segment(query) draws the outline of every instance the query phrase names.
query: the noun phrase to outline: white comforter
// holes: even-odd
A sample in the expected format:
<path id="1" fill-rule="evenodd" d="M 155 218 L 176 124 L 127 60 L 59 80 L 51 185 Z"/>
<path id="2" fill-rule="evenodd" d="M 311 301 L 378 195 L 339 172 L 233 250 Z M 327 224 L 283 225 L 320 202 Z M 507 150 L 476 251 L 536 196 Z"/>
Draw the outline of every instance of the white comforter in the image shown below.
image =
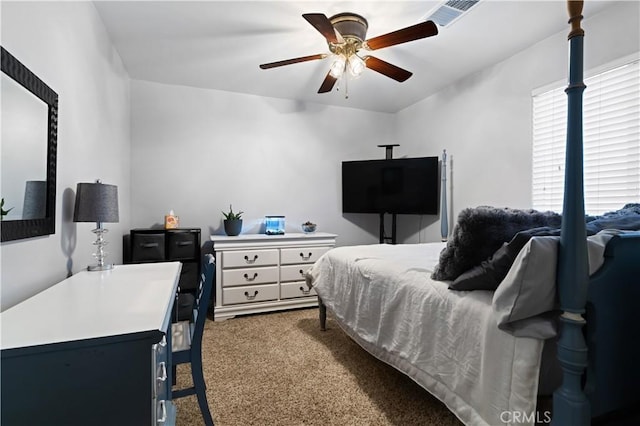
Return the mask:
<path id="1" fill-rule="evenodd" d="M 504 425 L 518 413 L 517 418 L 534 418 L 538 379 L 543 340 L 513 336 L 497 328 L 491 307 L 493 294 L 487 291 L 457 292 L 449 290 L 446 282 L 433 281 L 430 277 L 444 243 L 403 245 L 376 245 L 341 247 L 331 250 L 315 263 L 308 274 L 317 293 L 346 333 L 373 355 L 402 371 L 446 404 L 466 425 Z"/>

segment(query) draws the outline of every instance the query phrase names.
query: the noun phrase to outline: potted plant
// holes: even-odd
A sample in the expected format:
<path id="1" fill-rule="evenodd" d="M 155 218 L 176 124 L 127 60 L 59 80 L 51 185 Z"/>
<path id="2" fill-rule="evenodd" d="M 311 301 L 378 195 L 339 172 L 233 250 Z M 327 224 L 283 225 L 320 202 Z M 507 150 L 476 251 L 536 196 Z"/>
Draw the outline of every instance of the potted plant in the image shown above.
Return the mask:
<path id="1" fill-rule="evenodd" d="M 234 212 L 230 203 L 229 213 L 222 212 L 225 219 L 223 220 L 224 225 L 225 233 L 230 236 L 236 236 L 240 234 L 242 227 L 242 221 L 241 217 L 244 211 Z"/>
<path id="2" fill-rule="evenodd" d="M 3 197 L 0 202 L 0 220 L 3 220 L 6 215 L 13 209 L 13 207 L 8 209 L 9 210 L 4 210 L 4 205 L 5 201 Z"/>

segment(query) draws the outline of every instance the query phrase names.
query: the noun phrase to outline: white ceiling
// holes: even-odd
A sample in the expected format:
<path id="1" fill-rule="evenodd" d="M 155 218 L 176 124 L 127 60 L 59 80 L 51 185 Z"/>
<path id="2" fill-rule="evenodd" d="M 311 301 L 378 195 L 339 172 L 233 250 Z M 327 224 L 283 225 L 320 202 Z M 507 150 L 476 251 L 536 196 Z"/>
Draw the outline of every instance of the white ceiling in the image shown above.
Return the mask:
<path id="1" fill-rule="evenodd" d="M 522 49 L 559 31 L 568 30 L 565 0 L 508 1 L 482 0 L 457 22 L 440 29 L 437 36 L 377 50 L 372 55 L 412 72 L 413 76 L 403 84 L 367 69 L 361 77 L 348 83 L 349 98 L 345 99 L 345 91 L 316 94 L 331 64 L 329 59 L 307 62 L 266 70 L 259 69 L 258 64 L 309 55 L 329 52 L 323 36 L 301 17 L 303 13 L 323 13 L 328 16 L 342 12 L 353 12 L 364 16 L 369 22 L 368 38 L 409 26 L 424 20 L 442 2 L 438 1 L 235 1 L 96 1 L 95 5 L 131 78 L 169 84 L 189 86 L 386 112 L 396 112 L 426 97 L 460 78 L 513 55 Z M 591 16 L 615 2 L 609 1 L 586 1 L 584 17 Z"/>

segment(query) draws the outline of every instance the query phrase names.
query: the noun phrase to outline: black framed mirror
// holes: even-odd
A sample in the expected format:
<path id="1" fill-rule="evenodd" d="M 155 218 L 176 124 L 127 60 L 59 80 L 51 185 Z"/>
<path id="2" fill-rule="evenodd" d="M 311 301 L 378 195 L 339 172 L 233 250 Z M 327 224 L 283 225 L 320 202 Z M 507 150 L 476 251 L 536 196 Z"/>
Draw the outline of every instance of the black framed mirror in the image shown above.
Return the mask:
<path id="1" fill-rule="evenodd" d="M 1 46 L 1 98 L 2 127 L 1 152 L 2 162 L 0 186 L 0 195 L 2 199 L 2 213 L 0 225 L 2 242 L 51 234 L 55 234 L 56 175 L 58 95 L 47 85 L 25 66 Z"/>

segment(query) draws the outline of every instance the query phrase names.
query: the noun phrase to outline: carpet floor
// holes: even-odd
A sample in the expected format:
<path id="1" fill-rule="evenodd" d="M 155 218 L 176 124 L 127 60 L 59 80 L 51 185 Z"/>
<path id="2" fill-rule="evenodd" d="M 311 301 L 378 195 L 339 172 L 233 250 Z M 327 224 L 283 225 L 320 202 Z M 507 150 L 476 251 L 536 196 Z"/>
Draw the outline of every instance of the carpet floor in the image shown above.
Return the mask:
<path id="1" fill-rule="evenodd" d="M 317 308 L 239 317 L 221 322 L 207 321 L 203 339 L 203 361 L 208 401 L 216 426 L 256 425 L 461 425 L 458 419 L 440 402 L 406 376 L 370 355 L 348 337 L 329 315 L 326 332 L 320 332 Z M 178 426 L 203 425 L 195 395 L 176 400 Z M 189 365 L 179 365 L 176 382 L 180 386 L 191 385 Z"/>

